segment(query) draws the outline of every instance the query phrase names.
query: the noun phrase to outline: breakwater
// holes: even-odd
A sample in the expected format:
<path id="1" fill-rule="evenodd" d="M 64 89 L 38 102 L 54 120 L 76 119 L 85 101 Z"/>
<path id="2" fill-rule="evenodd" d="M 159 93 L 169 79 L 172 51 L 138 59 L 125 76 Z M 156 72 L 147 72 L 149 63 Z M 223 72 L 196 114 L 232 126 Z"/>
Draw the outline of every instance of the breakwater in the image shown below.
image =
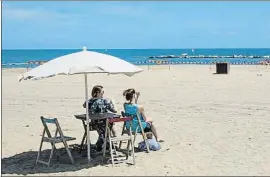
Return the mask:
<path id="1" fill-rule="evenodd" d="M 182 54 L 178 56 L 174 55 L 167 55 L 153 56 L 147 57 L 150 59 L 158 59 L 175 58 L 243 58 L 241 59 L 248 58 L 261 58 L 270 59 L 270 55 L 262 56 L 258 56 L 248 55 L 250 56 L 240 55 L 225 56 L 213 55 L 196 55 L 190 56 L 186 54 Z"/>

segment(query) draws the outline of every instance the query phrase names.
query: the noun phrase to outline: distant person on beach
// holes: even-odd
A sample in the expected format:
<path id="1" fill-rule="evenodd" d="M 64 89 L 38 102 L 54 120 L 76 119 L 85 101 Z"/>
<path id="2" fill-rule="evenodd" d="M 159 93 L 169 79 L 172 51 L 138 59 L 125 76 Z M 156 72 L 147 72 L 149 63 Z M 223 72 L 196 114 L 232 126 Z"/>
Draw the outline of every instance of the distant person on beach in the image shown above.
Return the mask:
<path id="1" fill-rule="evenodd" d="M 137 104 L 138 99 L 140 95 L 140 93 L 135 91 L 135 89 L 131 88 L 132 89 L 128 89 L 123 92 L 123 96 L 125 97 L 127 102 L 123 104 L 125 112 L 125 113 L 132 114 L 139 112 L 141 122 L 145 132 L 149 132 L 149 131 L 153 132 L 154 135 L 157 141 L 162 142 L 163 142 L 163 140 L 159 140 L 157 132 L 155 127 L 151 118 L 146 116 L 145 111 L 143 106 Z M 135 121 L 131 125 L 135 127 L 132 127 L 133 131 L 135 131 L 136 127 L 139 124 L 135 122 L 137 120 L 133 120 Z"/>
<path id="2" fill-rule="evenodd" d="M 99 85 L 97 85 L 93 87 L 91 95 L 92 95 L 92 97 L 88 102 L 89 113 L 104 113 L 109 112 L 116 113 L 117 111 L 115 108 L 115 106 L 111 100 L 103 98 L 104 93 L 103 86 Z M 97 150 L 100 151 L 102 150 L 105 137 L 106 125 L 106 120 L 102 119 L 104 120 L 97 120 L 93 121 L 93 125 L 96 126 L 99 136 L 96 144 L 97 146 Z M 114 128 L 113 129 L 113 124 L 109 124 L 109 128 L 110 128 L 114 137 L 116 136 L 116 132 Z M 86 101 L 83 105 L 84 108 L 86 108 Z"/>

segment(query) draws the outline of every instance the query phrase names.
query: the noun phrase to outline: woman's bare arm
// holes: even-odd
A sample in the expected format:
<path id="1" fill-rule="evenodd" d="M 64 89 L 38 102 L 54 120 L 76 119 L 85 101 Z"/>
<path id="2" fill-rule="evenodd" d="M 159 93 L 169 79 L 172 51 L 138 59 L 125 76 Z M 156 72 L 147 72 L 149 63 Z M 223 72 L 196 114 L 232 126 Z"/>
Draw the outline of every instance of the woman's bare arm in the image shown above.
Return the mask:
<path id="1" fill-rule="evenodd" d="M 139 107 L 138 105 L 139 111 L 145 121 L 147 120 L 147 118 L 145 114 L 145 112 L 143 106 L 139 105 Z"/>
<path id="2" fill-rule="evenodd" d="M 146 122 L 153 122 L 152 119 L 151 119 L 147 117 L 146 116 L 145 112 L 144 107 L 140 105 L 139 108 L 139 110 L 143 118 Z"/>

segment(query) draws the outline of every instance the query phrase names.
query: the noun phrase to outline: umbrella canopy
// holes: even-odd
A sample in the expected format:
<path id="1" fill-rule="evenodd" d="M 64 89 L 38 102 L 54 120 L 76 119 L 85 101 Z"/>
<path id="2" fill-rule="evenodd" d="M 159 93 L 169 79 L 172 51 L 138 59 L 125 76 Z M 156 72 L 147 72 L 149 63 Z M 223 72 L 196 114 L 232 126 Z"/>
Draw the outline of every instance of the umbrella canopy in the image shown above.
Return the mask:
<path id="1" fill-rule="evenodd" d="M 128 76 L 131 76 L 139 72 L 144 71 L 138 67 L 119 58 L 113 56 L 100 53 L 91 51 L 87 51 L 84 47 L 84 50 L 79 52 L 74 53 L 62 56 L 49 61 L 44 64 L 33 69 L 19 76 L 19 81 L 23 80 L 32 79 L 41 79 L 58 75 L 71 75 L 75 74 L 96 73 L 120 74 L 124 74 Z"/>
<path id="2" fill-rule="evenodd" d="M 58 75 L 67 75 L 80 74 L 84 74 L 85 78 L 85 101 L 88 102 L 87 73 L 97 73 L 120 74 L 124 74 L 128 76 L 131 76 L 144 70 L 123 60 L 119 58 L 112 56 L 100 53 L 85 50 L 87 49 L 84 46 L 83 51 L 70 54 L 66 55 L 56 58 L 25 73 L 19 76 L 19 81 L 23 80 L 32 79 L 36 79 L 34 80 L 41 79 L 51 77 Z M 88 160 L 91 161 L 90 154 L 90 142 L 89 127 L 89 123 L 88 104 L 86 104 L 87 129 L 87 148 Z"/>

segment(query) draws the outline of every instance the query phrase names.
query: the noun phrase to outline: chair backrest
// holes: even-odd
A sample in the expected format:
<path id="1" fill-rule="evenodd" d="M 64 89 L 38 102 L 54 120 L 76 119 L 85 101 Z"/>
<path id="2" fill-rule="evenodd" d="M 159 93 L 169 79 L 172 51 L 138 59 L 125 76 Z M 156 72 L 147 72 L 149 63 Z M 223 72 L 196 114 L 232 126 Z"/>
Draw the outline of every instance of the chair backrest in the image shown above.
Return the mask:
<path id="1" fill-rule="evenodd" d="M 123 115 L 127 117 L 131 117 L 133 118 L 132 122 L 132 126 L 131 129 L 133 132 L 138 131 L 136 132 L 140 132 L 142 131 L 139 125 L 141 124 L 141 125 L 143 129 L 147 126 L 147 124 L 142 118 L 139 112 L 137 105 L 134 105 L 125 103 L 124 106 L 124 110 L 126 111 L 122 114 L 125 114 Z M 126 128 L 129 129 L 129 125 L 131 124 L 126 124 Z"/>
<path id="2" fill-rule="evenodd" d="M 54 124 L 56 127 L 55 135 L 54 135 L 56 138 L 57 134 L 58 133 L 59 133 L 61 137 L 65 137 L 64 136 L 59 123 L 57 119 L 58 118 L 44 118 L 42 115 L 40 118 L 42 123 L 44 127 L 44 131 L 47 133 L 48 137 L 52 137 L 52 136 L 48 127 L 47 124 Z"/>
<path id="3" fill-rule="evenodd" d="M 137 105 L 130 104 L 126 103 L 124 103 L 124 107 L 125 113 L 133 115 L 136 115 L 139 111 Z"/>

